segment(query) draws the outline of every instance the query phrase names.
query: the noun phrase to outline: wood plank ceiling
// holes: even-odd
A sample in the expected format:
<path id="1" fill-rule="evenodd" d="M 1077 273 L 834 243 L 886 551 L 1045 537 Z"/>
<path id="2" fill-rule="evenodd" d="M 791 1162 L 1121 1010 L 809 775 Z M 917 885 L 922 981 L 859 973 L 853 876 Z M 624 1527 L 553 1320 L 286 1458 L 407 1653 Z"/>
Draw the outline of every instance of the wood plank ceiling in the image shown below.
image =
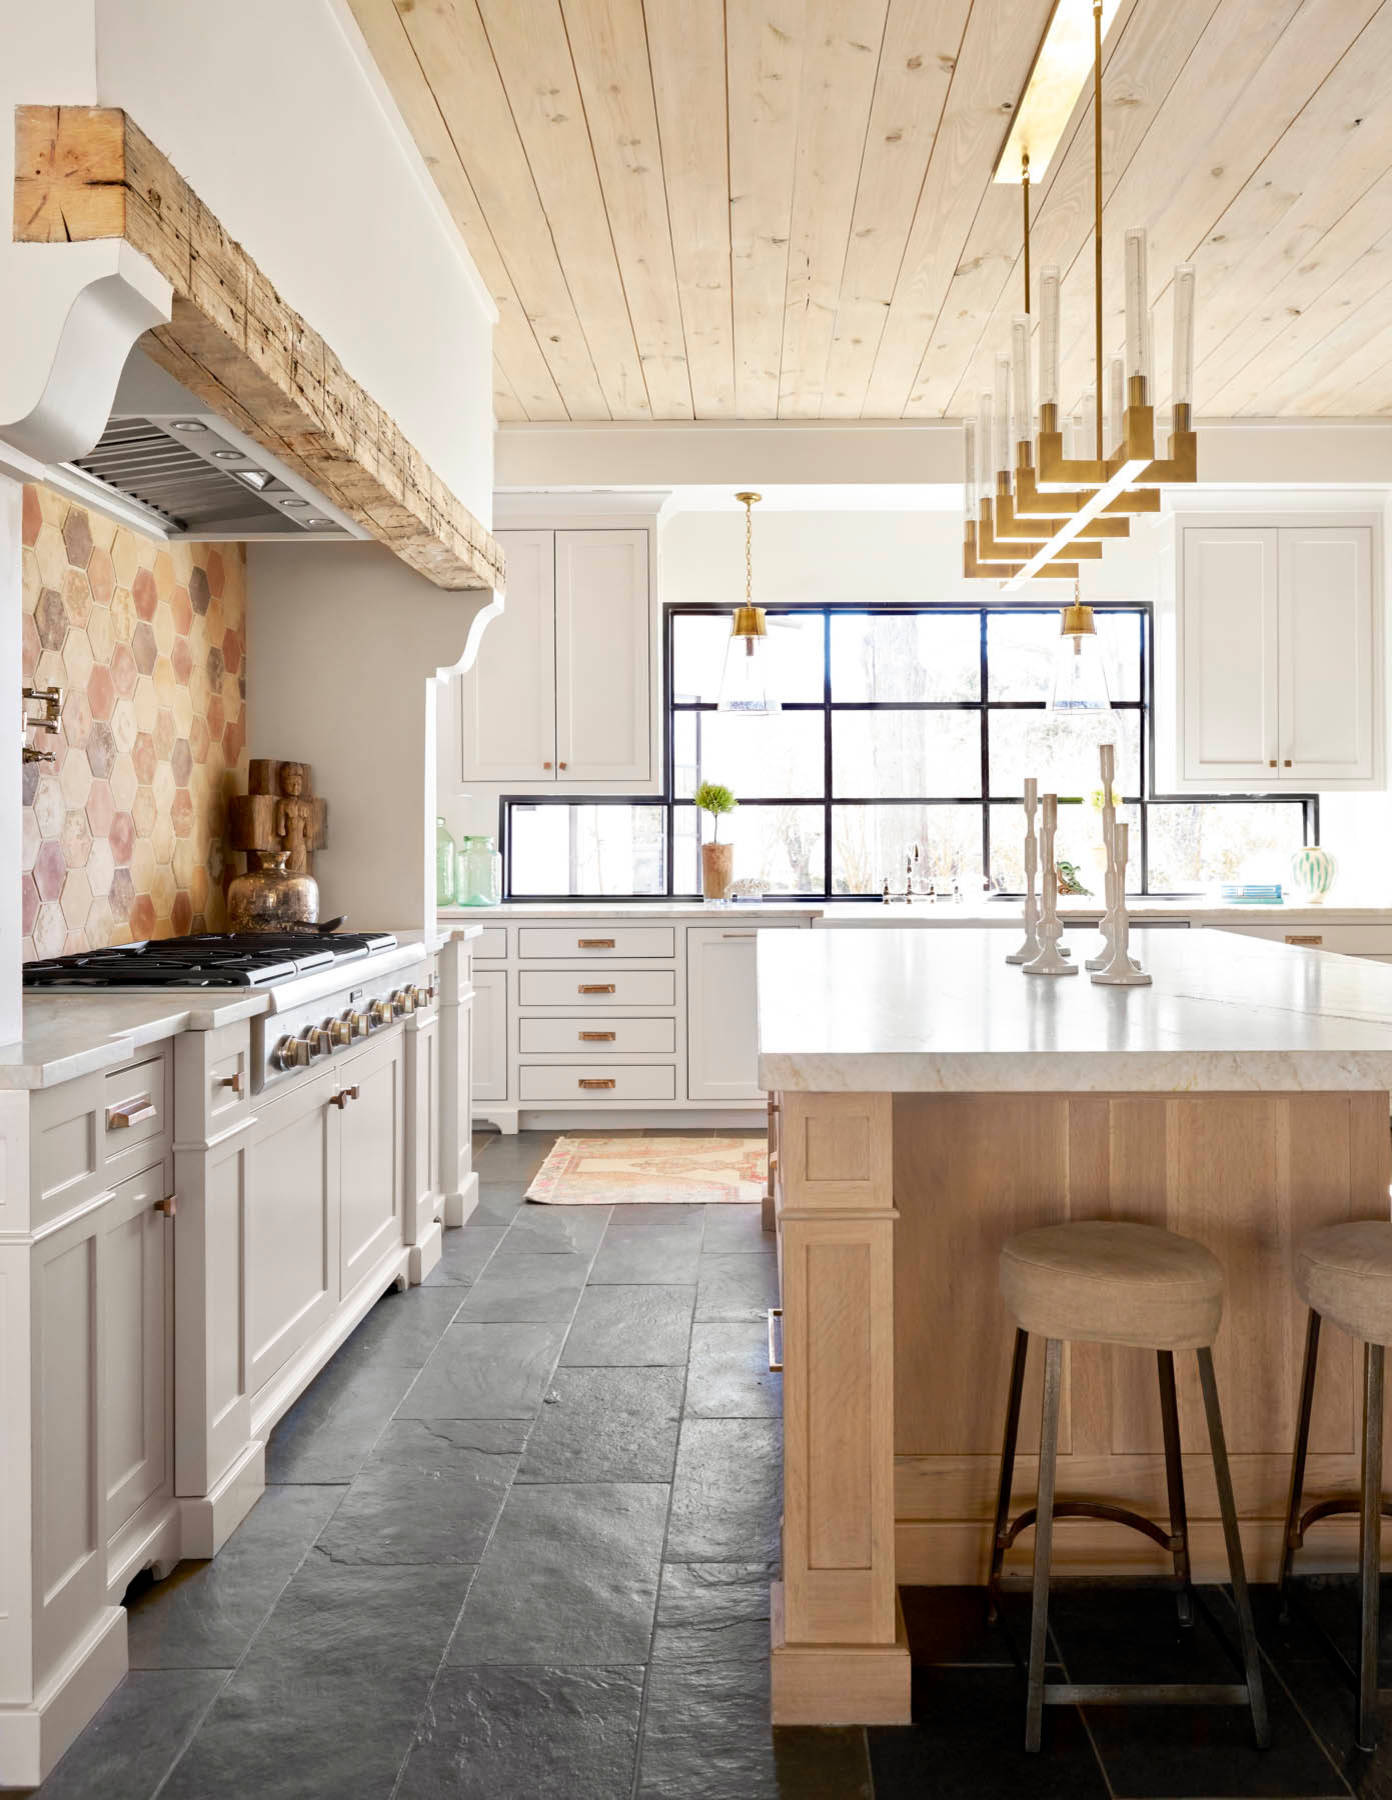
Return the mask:
<path id="1" fill-rule="evenodd" d="M 1051 10 L 1050 0 L 350 0 L 354 14 L 497 303 L 496 404 L 499 419 L 936 418 L 973 412 L 1021 302 L 1020 190 L 991 183 L 992 168 Z M 1371 416 L 1392 405 L 1392 0 L 1123 0 L 1107 42 L 1103 106 L 1108 352 L 1122 345 L 1121 235 L 1128 225 L 1148 228 L 1160 403 L 1168 393 L 1170 268 L 1183 259 L 1198 264 L 1197 409 L 1203 415 Z M 1085 94 L 1034 199 L 1033 271 L 1054 262 L 1063 270 L 1064 397 L 1073 406 L 1091 379 L 1092 104 Z"/>

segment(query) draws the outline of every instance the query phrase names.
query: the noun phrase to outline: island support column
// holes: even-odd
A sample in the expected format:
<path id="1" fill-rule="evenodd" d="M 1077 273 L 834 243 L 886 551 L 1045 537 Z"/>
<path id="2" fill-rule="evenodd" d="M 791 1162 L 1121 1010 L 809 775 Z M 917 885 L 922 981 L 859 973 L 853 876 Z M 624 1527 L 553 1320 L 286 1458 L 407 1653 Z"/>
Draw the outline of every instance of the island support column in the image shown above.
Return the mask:
<path id="1" fill-rule="evenodd" d="M 772 1719 L 775 1724 L 909 1723 L 911 1660 L 895 1584 L 894 1401 L 892 1102 L 890 1094 L 785 1094 L 780 1095 L 778 1192 L 783 1284 L 784 1442 L 783 1580 L 772 1589 Z"/>

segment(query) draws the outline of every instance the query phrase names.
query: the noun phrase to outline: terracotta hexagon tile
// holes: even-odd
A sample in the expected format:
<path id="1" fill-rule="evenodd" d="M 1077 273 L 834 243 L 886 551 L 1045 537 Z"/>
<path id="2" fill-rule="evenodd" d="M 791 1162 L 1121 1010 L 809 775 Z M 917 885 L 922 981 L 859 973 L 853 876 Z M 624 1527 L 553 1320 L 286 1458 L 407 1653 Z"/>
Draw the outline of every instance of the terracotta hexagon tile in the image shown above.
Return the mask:
<path id="1" fill-rule="evenodd" d="M 58 901 L 54 900 L 40 904 L 32 930 L 31 936 L 36 956 L 44 958 L 62 955 L 66 934 L 66 926 Z"/>
<path id="2" fill-rule="evenodd" d="M 25 806 L 22 811 L 22 844 L 21 865 L 24 870 L 32 870 L 42 841 L 37 821 L 32 806 Z"/>
<path id="3" fill-rule="evenodd" d="M 92 778 L 86 756 L 76 751 L 64 760 L 59 779 L 66 809 L 84 807 L 92 784 Z"/>
<path id="4" fill-rule="evenodd" d="M 229 766 L 236 767 L 240 759 L 245 743 L 245 731 L 243 722 L 240 716 L 225 726 L 222 740 L 224 756 Z"/>
<path id="5" fill-rule="evenodd" d="M 171 708 L 174 693 L 178 685 L 170 660 L 167 656 L 159 655 L 156 660 L 152 672 L 159 703 L 162 708 Z"/>
<path id="6" fill-rule="evenodd" d="M 34 923 L 40 904 L 38 892 L 31 875 L 26 872 L 21 876 L 22 932 L 26 937 L 32 932 Z"/>
<path id="7" fill-rule="evenodd" d="M 70 930 L 79 930 L 85 926 L 92 899 L 92 891 L 84 868 L 77 868 L 70 871 L 65 881 L 61 901 L 64 917 Z"/>
<path id="8" fill-rule="evenodd" d="M 126 697 L 133 695 L 139 675 L 129 644 L 118 642 L 113 647 L 110 658 L 110 668 L 113 681 L 119 695 Z"/>
<path id="9" fill-rule="evenodd" d="M 80 954 L 86 946 L 84 921 L 84 930 L 80 931 L 69 928 L 66 932 L 63 947 L 63 955 Z"/>
<path id="10" fill-rule="evenodd" d="M 69 568 L 65 571 L 61 591 L 70 622 L 74 626 L 84 626 L 92 605 L 91 592 L 85 572 L 81 569 Z"/>
<path id="11" fill-rule="evenodd" d="M 194 874 L 200 862 L 193 837 L 189 835 L 176 839 L 171 865 L 176 883 L 180 889 L 192 891 Z"/>
<path id="12" fill-rule="evenodd" d="M 134 699 L 122 697 L 115 704 L 111 725 L 118 753 L 129 752 L 133 746 L 139 730 L 138 715 Z"/>
<path id="13" fill-rule="evenodd" d="M 175 570 L 172 558 L 167 550 L 162 549 L 156 554 L 153 566 L 153 576 L 158 596 L 163 602 L 169 599 L 176 584 Z"/>
<path id="14" fill-rule="evenodd" d="M 152 787 L 143 784 L 138 790 L 131 807 L 131 816 L 136 836 L 142 838 L 148 838 L 154 829 L 157 816 L 157 810 Z"/>
<path id="15" fill-rule="evenodd" d="M 158 810 L 161 815 L 167 815 L 173 800 L 176 787 L 172 771 L 167 762 L 160 762 L 157 766 L 152 786 Z"/>
<path id="16" fill-rule="evenodd" d="M 45 650 L 61 651 L 68 632 L 68 620 L 61 593 L 53 588 L 45 588 L 41 593 L 35 612 L 35 620 L 41 645 Z"/>
<path id="17" fill-rule="evenodd" d="M 108 722 L 98 720 L 93 724 L 86 748 L 88 763 L 95 780 L 104 780 L 109 777 L 118 753 L 118 746 L 111 726 Z"/>
<path id="18" fill-rule="evenodd" d="M 146 786 L 153 781 L 154 773 L 158 760 L 153 739 L 150 734 L 142 732 L 137 735 L 131 751 L 132 761 L 139 781 Z"/>
<path id="19" fill-rule="evenodd" d="M 189 789 L 181 786 L 176 791 L 171 805 L 170 818 L 174 834 L 178 838 L 187 838 L 192 830 L 193 814 L 193 804 Z"/>
<path id="20" fill-rule="evenodd" d="M 60 897 L 67 872 L 67 867 L 61 843 L 56 838 L 42 842 L 33 871 L 33 878 L 41 899 L 54 902 Z"/>
<path id="21" fill-rule="evenodd" d="M 207 650 L 206 667 L 210 688 L 220 692 L 225 671 L 222 649 L 220 645 Z"/>
<path id="22" fill-rule="evenodd" d="M 133 599 L 128 588 L 124 586 L 118 586 L 113 593 L 110 606 L 113 627 L 118 641 L 131 642 L 138 620 Z"/>
<path id="23" fill-rule="evenodd" d="M 139 940 L 147 939 L 153 935 L 156 922 L 156 913 L 151 897 L 147 894 L 140 894 L 135 897 L 130 909 L 129 920 L 134 939 Z"/>
<path id="24" fill-rule="evenodd" d="M 169 654 L 176 678 L 181 685 L 187 685 L 193 661 L 187 638 L 183 636 L 177 636 L 173 641 Z"/>
<path id="25" fill-rule="evenodd" d="M 223 663 L 226 670 L 234 674 L 238 673 L 241 664 L 243 647 L 240 630 L 230 627 L 225 631 L 222 646 Z"/>
<path id="26" fill-rule="evenodd" d="M 117 810 L 128 811 L 132 803 L 139 784 L 134 768 L 131 754 L 123 753 L 118 755 L 109 780 L 111 795 Z"/>
<path id="27" fill-rule="evenodd" d="M 138 838 L 135 843 L 130 863 L 130 873 L 137 894 L 149 894 L 157 866 L 157 861 L 153 847 L 149 838 Z"/>
<path id="28" fill-rule="evenodd" d="M 40 486 L 38 490 L 39 503 L 44 523 L 56 527 L 60 532 L 67 515 L 70 503 L 62 493 L 46 486 Z"/>
<path id="29" fill-rule="evenodd" d="M 102 605 L 94 605 L 89 612 L 86 623 L 86 629 L 89 642 L 96 665 L 101 666 L 109 665 L 116 643 L 109 608 Z"/>
<path id="30" fill-rule="evenodd" d="M 130 864 L 136 840 L 134 823 L 130 814 L 119 812 L 113 816 L 108 833 L 108 841 L 114 861 L 119 866 Z"/>
<path id="31" fill-rule="evenodd" d="M 170 597 L 169 606 L 176 634 L 183 636 L 189 632 L 193 617 L 193 610 L 187 588 L 181 585 L 175 587 Z"/>
<path id="32" fill-rule="evenodd" d="M 22 651 L 23 675 L 26 683 L 32 683 L 34 677 L 42 647 L 35 618 L 31 613 L 26 612 L 22 619 Z"/>
<path id="33" fill-rule="evenodd" d="M 210 879 L 206 866 L 200 863 L 194 867 L 189 884 L 192 903 L 196 913 L 201 913 L 206 905 L 210 884 Z"/>
<path id="34" fill-rule="evenodd" d="M 200 660 L 196 659 L 189 680 L 189 688 L 195 715 L 205 716 L 212 696 L 205 669 Z"/>
<path id="35" fill-rule="evenodd" d="M 170 551 L 174 564 L 176 582 L 186 587 L 195 563 L 194 546 L 184 541 L 177 541 L 170 545 Z"/>
<path id="36" fill-rule="evenodd" d="M 211 741 L 220 741 L 225 721 L 225 709 L 219 693 L 211 698 L 206 709 L 207 725 Z"/>
<path id="37" fill-rule="evenodd" d="M 114 921 L 108 897 L 104 894 L 94 894 L 84 931 L 87 948 L 103 948 L 110 942 Z"/>
<path id="38" fill-rule="evenodd" d="M 172 816 L 168 813 L 161 813 L 156 822 L 148 840 L 153 850 L 156 862 L 161 865 L 167 865 L 171 862 L 176 838 Z M 160 909 L 162 913 L 167 913 L 167 906 Z"/>
<path id="39" fill-rule="evenodd" d="M 115 707 L 117 699 L 116 689 L 109 670 L 105 665 L 99 663 L 92 669 L 87 685 L 87 695 L 92 714 L 95 719 L 109 720 Z"/>
<path id="40" fill-rule="evenodd" d="M 194 714 L 191 696 L 187 687 L 180 685 L 175 691 L 172 708 L 176 729 L 180 737 L 187 737 L 193 721 Z"/>
<path id="41" fill-rule="evenodd" d="M 32 804 L 41 837 L 45 839 L 56 838 L 61 832 L 66 810 L 59 781 L 55 775 L 49 774 L 40 777 Z"/>
<path id="42" fill-rule="evenodd" d="M 93 600 L 100 605 L 109 606 L 116 587 L 115 571 L 108 550 L 94 547 L 86 568 L 87 577 Z"/>
<path id="43" fill-rule="evenodd" d="M 219 596 L 224 592 L 225 576 L 224 560 L 220 552 L 213 549 L 207 556 L 206 565 L 206 573 L 210 590 L 213 595 Z"/>
<path id="44" fill-rule="evenodd" d="M 153 739 L 158 762 L 168 762 L 172 755 L 173 748 L 178 736 L 173 713 L 170 708 L 161 707 L 157 714 L 156 725 Z"/>
<path id="45" fill-rule="evenodd" d="M 130 589 L 140 566 L 138 552 L 138 541 L 134 533 L 122 528 L 118 530 L 111 548 L 111 555 L 118 585 L 123 588 Z"/>
<path id="46" fill-rule="evenodd" d="M 145 675 L 150 675 L 155 667 L 158 656 L 158 647 L 153 630 L 147 620 L 140 620 L 136 625 L 131 638 L 132 650 L 138 670 Z"/>
<path id="47" fill-rule="evenodd" d="M 115 871 L 115 861 L 109 844 L 104 837 L 93 840 L 86 867 L 89 882 L 94 895 L 104 895 L 109 892 Z"/>
<path id="48" fill-rule="evenodd" d="M 94 780 L 88 799 L 86 809 L 88 821 L 95 845 L 105 846 L 113 817 L 116 810 L 109 783 L 105 780 Z"/>
<path id="49" fill-rule="evenodd" d="M 188 589 L 192 606 L 195 614 L 201 616 L 207 613 L 212 597 L 208 576 L 202 568 L 195 567 L 189 576 Z"/>
<path id="50" fill-rule="evenodd" d="M 172 870 L 167 864 L 162 864 L 156 869 L 151 886 L 151 897 L 154 903 L 157 918 L 164 922 L 170 919 L 174 900 L 177 890 Z"/>
<path id="51" fill-rule="evenodd" d="M 70 869 L 84 866 L 88 861 L 92 846 L 91 830 L 85 810 L 73 809 L 67 813 L 60 841 L 62 846 L 65 862 Z"/>
<path id="52" fill-rule="evenodd" d="M 84 570 L 92 553 L 93 545 L 88 515 L 84 507 L 74 506 L 69 509 L 62 531 L 68 562 L 77 569 Z"/>
<path id="53" fill-rule="evenodd" d="M 85 629 L 74 627 L 68 631 L 63 648 L 66 682 L 68 688 L 86 688 L 94 669 L 94 660 Z"/>
<path id="54" fill-rule="evenodd" d="M 160 605 L 151 620 L 159 650 L 162 655 L 169 656 L 176 640 L 176 635 L 172 613 L 167 605 Z"/>
<path id="55" fill-rule="evenodd" d="M 203 716 L 195 714 L 192 720 L 189 732 L 189 744 L 194 763 L 200 766 L 206 760 L 209 741 L 209 734 L 206 720 Z"/>
<path id="56" fill-rule="evenodd" d="M 148 674 L 138 675 L 133 701 L 138 731 L 153 734 L 159 708 L 159 703 L 152 677 Z"/>
<path id="57" fill-rule="evenodd" d="M 65 686 L 67 679 L 66 671 L 61 651 L 42 647 L 35 671 L 36 684 L 40 686 Z"/>
<path id="58" fill-rule="evenodd" d="M 60 590 L 68 566 L 66 550 L 60 531 L 53 525 L 45 523 L 38 532 L 34 547 L 41 578 L 46 589 Z"/>
<path id="59" fill-rule="evenodd" d="M 129 869 L 117 867 L 113 875 L 109 892 L 109 897 L 113 918 L 118 921 L 127 921 L 135 896 L 135 889 Z"/>
<path id="60" fill-rule="evenodd" d="M 32 485 L 26 484 L 23 489 L 22 498 L 22 541 L 25 546 L 32 547 L 35 543 L 43 521 L 38 492 Z"/>
<path id="61" fill-rule="evenodd" d="M 92 727 L 92 716 L 87 694 L 80 686 L 68 691 L 63 703 L 61 718 L 64 738 L 69 746 L 81 749 L 87 742 Z M 50 734 L 38 734 L 45 738 Z"/>
<path id="62" fill-rule="evenodd" d="M 171 908 L 171 924 L 175 935 L 185 935 L 189 930 L 192 917 L 192 908 L 190 898 L 187 892 L 179 891 L 175 893 Z"/>
<path id="63" fill-rule="evenodd" d="M 211 646 L 220 646 L 226 630 L 226 620 L 222 601 L 216 597 L 211 600 L 205 622 L 206 643 Z"/>
<path id="64" fill-rule="evenodd" d="M 176 783 L 180 788 L 187 787 L 192 769 L 192 754 L 190 745 L 187 739 L 179 738 L 173 746 L 169 760 Z"/>

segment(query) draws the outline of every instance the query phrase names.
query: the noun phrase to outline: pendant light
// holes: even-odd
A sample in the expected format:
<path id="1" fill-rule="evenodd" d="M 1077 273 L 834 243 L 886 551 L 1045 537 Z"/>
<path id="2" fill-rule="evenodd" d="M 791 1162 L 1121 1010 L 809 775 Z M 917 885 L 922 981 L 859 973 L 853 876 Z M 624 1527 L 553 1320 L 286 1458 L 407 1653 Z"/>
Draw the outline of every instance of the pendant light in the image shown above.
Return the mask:
<path id="1" fill-rule="evenodd" d="M 1062 611 L 1048 710 L 1051 714 L 1068 716 L 1110 714 L 1112 709 L 1104 657 L 1099 642 L 1092 608 L 1081 602 L 1076 585 L 1073 603 Z"/>
<path id="2" fill-rule="evenodd" d="M 770 684 L 768 637 L 764 610 L 752 602 L 752 506 L 762 498 L 758 493 L 745 491 L 735 494 L 746 510 L 745 556 L 746 562 L 746 590 L 744 604 L 735 609 L 731 635 L 726 652 L 718 700 L 718 711 L 752 714 L 774 713 L 782 710 Z"/>

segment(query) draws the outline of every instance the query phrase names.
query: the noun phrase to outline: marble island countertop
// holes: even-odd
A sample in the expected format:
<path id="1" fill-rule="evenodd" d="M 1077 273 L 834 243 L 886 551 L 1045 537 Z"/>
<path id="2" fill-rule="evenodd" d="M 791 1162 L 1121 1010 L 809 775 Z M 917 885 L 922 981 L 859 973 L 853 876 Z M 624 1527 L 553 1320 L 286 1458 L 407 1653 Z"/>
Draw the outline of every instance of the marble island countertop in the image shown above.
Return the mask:
<path id="1" fill-rule="evenodd" d="M 114 1067 L 132 1058 L 142 1046 L 191 1030 L 208 1030 L 262 1013 L 270 1005 L 267 990 L 244 989 L 172 989 L 131 992 L 100 990 L 31 993 L 24 999 L 24 1036 L 21 1041 L 0 1047 L 0 1089 L 32 1089 L 49 1087 L 101 1068 Z"/>
<path id="2" fill-rule="evenodd" d="M 1094 986 L 1085 972 L 1070 978 L 1030 977 L 1005 962 L 997 931 L 965 928 L 950 939 L 911 928 L 897 931 L 770 933 L 758 942 L 759 1079 L 769 1091 L 990 1092 L 1134 1092 L 1392 1089 L 1392 966 L 1212 931 L 1136 930 L 1131 948 L 1154 978 L 1151 987 L 1122 989 Z"/>
<path id="3" fill-rule="evenodd" d="M 1020 898 L 910 904 L 869 900 L 803 900 L 770 896 L 766 901 L 715 905 L 698 900 L 673 899 L 592 901 L 508 902 L 489 908 L 439 909 L 441 926 L 470 922 L 481 928 L 489 923 L 575 917 L 642 919 L 677 917 L 694 921 L 791 915 L 810 919 L 825 926 L 937 927 L 970 926 L 1019 928 L 1022 906 Z M 1289 900 L 1278 905 L 1230 904 L 1199 894 L 1191 897 L 1137 899 L 1130 912 L 1134 921 L 1190 921 L 1210 925 L 1245 924 L 1392 924 L 1392 904 L 1365 899 L 1317 904 Z M 1101 915 L 1100 899 L 1061 902 L 1061 915 L 1069 925 L 1091 923 Z"/>

